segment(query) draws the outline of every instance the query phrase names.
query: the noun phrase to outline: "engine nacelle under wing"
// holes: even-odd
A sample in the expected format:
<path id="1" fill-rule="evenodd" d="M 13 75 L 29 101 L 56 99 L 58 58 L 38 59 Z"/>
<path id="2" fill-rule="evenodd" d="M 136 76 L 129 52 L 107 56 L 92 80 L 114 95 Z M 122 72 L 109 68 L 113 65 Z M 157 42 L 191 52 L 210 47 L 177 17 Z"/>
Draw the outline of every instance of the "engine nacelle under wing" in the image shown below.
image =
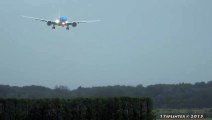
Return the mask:
<path id="1" fill-rule="evenodd" d="M 47 25 L 50 26 L 53 24 L 52 21 L 47 21 Z"/>
<path id="2" fill-rule="evenodd" d="M 75 23 L 74 21 L 71 25 L 73 26 L 71 27 L 76 27 L 77 25 L 76 21 Z"/>

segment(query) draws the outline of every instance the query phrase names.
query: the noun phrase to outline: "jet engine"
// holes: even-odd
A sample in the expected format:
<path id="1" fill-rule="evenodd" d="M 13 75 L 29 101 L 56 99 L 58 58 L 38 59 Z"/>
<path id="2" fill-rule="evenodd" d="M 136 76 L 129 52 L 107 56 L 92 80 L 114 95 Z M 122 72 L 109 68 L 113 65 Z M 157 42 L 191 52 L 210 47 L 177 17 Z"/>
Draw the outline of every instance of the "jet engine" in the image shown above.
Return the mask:
<path id="1" fill-rule="evenodd" d="M 52 22 L 51 21 L 47 21 L 47 25 L 50 26 L 52 25 Z"/>
<path id="2" fill-rule="evenodd" d="M 73 26 L 71 27 L 76 27 L 77 25 L 76 21 L 75 23 L 74 21 L 71 25 Z"/>

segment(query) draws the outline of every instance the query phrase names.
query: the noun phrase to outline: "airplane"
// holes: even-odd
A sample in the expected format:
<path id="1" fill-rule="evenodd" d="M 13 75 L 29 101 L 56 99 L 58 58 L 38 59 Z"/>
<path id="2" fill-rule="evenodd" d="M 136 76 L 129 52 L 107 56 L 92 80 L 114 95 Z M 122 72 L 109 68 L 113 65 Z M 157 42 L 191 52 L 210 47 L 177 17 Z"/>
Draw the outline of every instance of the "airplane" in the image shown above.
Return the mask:
<path id="1" fill-rule="evenodd" d="M 60 16 L 59 19 L 54 20 L 56 21 L 47 20 L 39 18 L 32 17 L 28 16 L 22 16 L 22 17 L 31 19 L 38 20 L 44 22 L 46 22 L 47 26 L 52 26 L 52 30 L 53 29 L 57 28 L 55 27 L 56 25 L 59 26 L 65 27 L 66 25 L 66 30 L 69 30 L 70 27 L 68 26 L 76 27 L 78 27 L 76 26 L 80 23 L 86 23 L 99 22 L 100 20 L 83 21 L 74 21 L 70 22 L 68 21 L 68 17 L 66 16 Z"/>

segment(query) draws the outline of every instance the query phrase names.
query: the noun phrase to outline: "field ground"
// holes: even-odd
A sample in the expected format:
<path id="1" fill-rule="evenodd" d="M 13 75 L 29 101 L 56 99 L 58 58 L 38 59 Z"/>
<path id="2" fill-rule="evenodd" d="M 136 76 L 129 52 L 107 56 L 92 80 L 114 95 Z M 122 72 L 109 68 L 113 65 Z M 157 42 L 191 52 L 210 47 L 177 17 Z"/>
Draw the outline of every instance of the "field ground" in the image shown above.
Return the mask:
<path id="1" fill-rule="evenodd" d="M 159 120 L 212 120 L 212 118 L 204 118 L 202 119 L 156 119 Z"/>
<path id="2" fill-rule="evenodd" d="M 165 108 L 163 109 L 154 109 L 153 112 L 155 113 L 157 120 L 179 120 L 177 119 L 160 119 L 160 115 L 203 115 L 204 117 L 205 118 L 191 119 L 194 120 L 212 120 L 212 108 L 201 108 L 203 109 L 198 108 L 184 109 L 167 109 L 169 108 L 165 109 Z M 190 119 L 182 119 L 185 120 L 192 120 Z"/>

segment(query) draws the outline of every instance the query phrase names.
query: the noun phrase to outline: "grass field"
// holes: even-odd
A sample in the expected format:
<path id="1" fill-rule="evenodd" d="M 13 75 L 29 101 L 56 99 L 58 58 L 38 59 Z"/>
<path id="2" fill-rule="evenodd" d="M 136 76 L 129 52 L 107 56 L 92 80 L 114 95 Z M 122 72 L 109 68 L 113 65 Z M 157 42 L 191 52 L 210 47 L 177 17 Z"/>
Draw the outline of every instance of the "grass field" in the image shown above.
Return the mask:
<path id="1" fill-rule="evenodd" d="M 212 108 L 204 108 L 202 109 L 195 108 L 191 109 L 156 109 L 152 111 L 155 113 L 157 120 L 180 120 L 178 119 L 172 119 L 160 118 L 161 115 L 202 115 L 205 117 L 203 118 L 198 118 L 182 119 L 185 120 L 212 120 Z"/>
<path id="2" fill-rule="evenodd" d="M 156 119 L 159 120 L 212 120 L 212 118 L 203 118 L 201 119 Z"/>

